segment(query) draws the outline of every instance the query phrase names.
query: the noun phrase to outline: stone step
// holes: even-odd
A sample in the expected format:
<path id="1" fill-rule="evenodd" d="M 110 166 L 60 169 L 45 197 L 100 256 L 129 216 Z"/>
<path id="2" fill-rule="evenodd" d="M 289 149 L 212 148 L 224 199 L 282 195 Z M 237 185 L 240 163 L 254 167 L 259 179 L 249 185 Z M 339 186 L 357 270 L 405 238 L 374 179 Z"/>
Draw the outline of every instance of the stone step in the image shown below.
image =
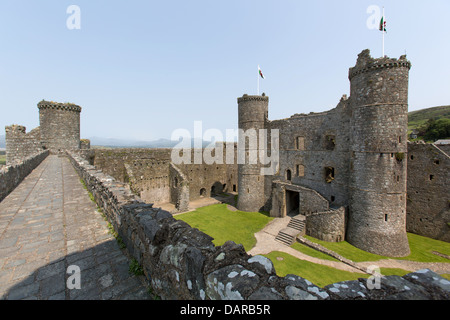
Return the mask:
<path id="1" fill-rule="evenodd" d="M 288 227 L 293 228 L 297 230 L 301 231 L 303 230 L 305 226 L 305 222 L 304 221 L 294 220 L 296 219 L 291 219 L 288 225 Z"/>
<path id="2" fill-rule="evenodd" d="M 279 232 L 275 239 L 289 246 L 293 244 L 299 232 L 296 230 L 292 228 L 285 228 Z"/>
<path id="3" fill-rule="evenodd" d="M 284 233 L 280 232 L 275 239 L 276 240 L 281 242 L 288 246 L 292 245 L 295 240 L 295 237 L 292 236 Z"/>

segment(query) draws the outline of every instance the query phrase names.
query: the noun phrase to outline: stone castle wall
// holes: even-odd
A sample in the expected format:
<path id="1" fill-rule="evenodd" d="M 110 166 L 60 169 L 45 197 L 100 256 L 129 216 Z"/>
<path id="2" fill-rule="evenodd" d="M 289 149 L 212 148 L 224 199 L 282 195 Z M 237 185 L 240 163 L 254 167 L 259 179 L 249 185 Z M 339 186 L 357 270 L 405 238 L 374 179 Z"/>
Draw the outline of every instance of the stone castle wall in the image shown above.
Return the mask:
<path id="1" fill-rule="evenodd" d="M 296 275 L 278 276 L 271 261 L 263 256 L 251 256 L 246 253 L 242 245 L 228 242 L 221 246 L 214 246 L 212 238 L 182 221 L 177 221 L 168 212 L 154 208 L 123 188 L 118 188 L 114 179 L 100 171 L 78 156 L 69 153 L 69 157 L 79 175 L 85 182 L 89 191 L 93 194 L 95 200 L 118 232 L 126 246 L 128 253 L 138 261 L 143 268 L 146 278 L 150 281 L 153 291 L 163 299 L 176 300 L 303 300 L 376 299 L 437 299 L 448 300 L 450 292 L 448 281 L 431 271 L 423 270 L 403 276 L 390 276 L 381 278 L 381 290 L 369 290 L 364 279 L 333 284 L 320 288 L 309 281 Z"/>
<path id="2" fill-rule="evenodd" d="M 439 240 L 450 242 L 450 173 L 449 169 L 450 165 L 450 156 L 437 147 L 431 144 L 415 143 L 408 143 L 407 204 L 407 231 Z"/>
<path id="3" fill-rule="evenodd" d="M 346 216 L 345 207 L 340 208 L 335 210 L 330 210 L 323 212 L 311 213 L 306 216 L 306 230 L 307 235 L 320 240 L 330 242 L 339 242 L 344 241 L 345 237 Z"/>
<path id="4" fill-rule="evenodd" d="M 280 130 L 280 169 L 278 175 L 268 176 L 265 179 L 287 181 L 288 169 L 291 174 L 291 182 L 317 191 L 334 206 L 347 205 L 349 200 L 348 190 L 349 174 L 349 136 L 350 112 L 347 99 L 343 97 L 337 107 L 327 112 L 320 113 L 302 114 L 297 114 L 287 119 L 268 121 L 267 128 Z M 333 168 L 334 176 L 331 181 L 327 180 L 327 173 L 326 168 Z M 270 189 L 266 194 L 266 198 L 269 198 Z"/>
<path id="5" fill-rule="evenodd" d="M 27 133 L 25 126 L 15 125 L 5 127 L 6 137 L 5 135 L 6 146 L 7 164 L 12 164 L 16 162 L 21 162 L 33 155 L 45 149 L 47 149 L 54 153 L 59 153 L 65 150 L 79 150 L 82 144 L 86 156 L 90 147 L 90 140 L 84 140 L 80 144 L 80 117 L 81 107 L 73 104 L 44 101 L 38 102 L 40 126 Z"/>
<path id="6" fill-rule="evenodd" d="M 171 149 L 119 149 L 96 149 L 91 163 L 119 181 L 129 183 L 132 191 L 141 197 L 145 202 L 158 204 L 168 202 L 181 204 L 181 208 L 186 208 L 185 202 L 186 198 L 191 201 L 204 197 L 208 197 L 235 189 L 237 184 L 237 165 L 227 165 L 224 160 L 221 164 L 194 164 L 194 152 L 201 152 L 205 150 L 191 150 L 192 164 L 177 164 L 175 169 L 171 167 Z M 182 183 L 174 187 L 175 176 Z M 224 151 L 224 158 L 227 152 Z M 188 191 L 184 192 L 180 189 Z"/>
<path id="7" fill-rule="evenodd" d="M 35 155 L 43 150 L 40 138 L 40 127 L 34 129 L 27 134 L 25 126 L 15 125 L 5 127 L 6 157 L 6 165 L 12 165 L 15 163 L 19 163 L 30 157 Z"/>
<path id="8" fill-rule="evenodd" d="M 19 162 L 15 162 L 11 165 L 7 165 L 7 166 L 0 169 L 0 202 L 19 185 L 28 174 L 33 170 L 48 156 L 49 152 L 48 150 L 42 150 L 38 153 L 34 153 L 32 156 L 26 157 L 24 161 Z"/>

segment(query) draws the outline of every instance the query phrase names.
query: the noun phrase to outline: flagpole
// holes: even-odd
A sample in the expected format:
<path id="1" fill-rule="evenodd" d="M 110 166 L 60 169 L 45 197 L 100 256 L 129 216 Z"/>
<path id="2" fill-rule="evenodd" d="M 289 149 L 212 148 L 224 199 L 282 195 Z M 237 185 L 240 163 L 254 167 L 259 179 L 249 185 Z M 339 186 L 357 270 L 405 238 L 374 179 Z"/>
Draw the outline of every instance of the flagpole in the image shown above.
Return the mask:
<path id="1" fill-rule="evenodd" d="M 259 72 L 260 68 L 258 64 L 258 68 L 257 77 L 258 78 L 257 83 L 258 84 L 257 87 L 257 95 L 259 95 L 260 89 L 260 76 Z"/>
<path id="2" fill-rule="evenodd" d="M 385 56 L 385 22 L 386 20 L 385 15 L 385 11 L 383 6 L 383 17 L 382 34 L 382 58 L 386 57 Z"/>

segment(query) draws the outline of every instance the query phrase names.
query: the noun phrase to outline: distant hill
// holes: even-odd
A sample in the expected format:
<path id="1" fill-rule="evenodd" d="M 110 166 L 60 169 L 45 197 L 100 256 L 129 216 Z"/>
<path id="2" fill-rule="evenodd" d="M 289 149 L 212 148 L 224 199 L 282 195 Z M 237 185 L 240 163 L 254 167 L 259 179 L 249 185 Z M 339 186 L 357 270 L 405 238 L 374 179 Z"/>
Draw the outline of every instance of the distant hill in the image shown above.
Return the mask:
<path id="1" fill-rule="evenodd" d="M 408 127 L 409 131 L 414 130 L 412 129 L 417 129 L 426 123 L 430 119 L 438 120 L 441 119 L 450 119 L 450 105 L 448 106 L 443 106 L 435 107 L 414 111 L 408 113 Z"/>
<path id="2" fill-rule="evenodd" d="M 96 147 L 121 148 L 172 148 L 178 145 L 179 143 L 178 141 L 174 141 L 167 139 L 162 139 L 151 141 L 146 141 L 130 140 L 110 138 L 92 137 L 89 138 L 92 147 Z M 185 146 L 186 147 L 194 147 L 194 139 L 192 139 L 189 145 L 189 140 Z M 212 142 L 206 141 L 202 141 L 202 148 L 207 146 Z"/>

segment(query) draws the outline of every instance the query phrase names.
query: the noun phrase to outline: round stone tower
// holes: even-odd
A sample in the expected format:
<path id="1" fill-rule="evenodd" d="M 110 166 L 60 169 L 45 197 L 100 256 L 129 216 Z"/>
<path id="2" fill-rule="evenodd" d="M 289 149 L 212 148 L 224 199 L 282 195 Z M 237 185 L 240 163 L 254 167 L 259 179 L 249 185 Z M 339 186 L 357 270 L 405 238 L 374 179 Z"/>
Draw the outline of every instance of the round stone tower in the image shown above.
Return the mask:
<path id="1" fill-rule="evenodd" d="M 411 65 L 404 55 L 398 59 L 385 58 L 375 59 L 370 56 L 369 50 L 365 50 L 359 55 L 356 66 L 349 69 L 349 78 L 351 85 L 351 94 L 350 101 L 352 112 L 351 124 L 350 169 L 350 195 L 347 237 L 348 242 L 361 249 L 377 254 L 396 257 L 405 256 L 410 253 L 406 231 L 407 144 L 408 100 L 408 82 Z"/>
<path id="2" fill-rule="evenodd" d="M 73 104 L 44 101 L 38 102 L 40 125 L 41 139 L 43 146 L 53 152 L 60 152 L 66 149 L 80 149 L 80 119 L 81 107 Z"/>
<path id="3" fill-rule="evenodd" d="M 251 212 L 258 212 L 263 208 L 265 203 L 264 190 L 264 177 L 261 173 L 262 165 L 259 158 L 258 148 L 259 132 L 260 129 L 265 129 L 265 125 L 268 117 L 268 104 L 269 98 L 264 94 L 261 96 L 250 96 L 245 94 L 242 98 L 238 98 L 238 120 L 239 130 L 238 157 L 238 199 L 237 208 L 242 211 Z"/>

